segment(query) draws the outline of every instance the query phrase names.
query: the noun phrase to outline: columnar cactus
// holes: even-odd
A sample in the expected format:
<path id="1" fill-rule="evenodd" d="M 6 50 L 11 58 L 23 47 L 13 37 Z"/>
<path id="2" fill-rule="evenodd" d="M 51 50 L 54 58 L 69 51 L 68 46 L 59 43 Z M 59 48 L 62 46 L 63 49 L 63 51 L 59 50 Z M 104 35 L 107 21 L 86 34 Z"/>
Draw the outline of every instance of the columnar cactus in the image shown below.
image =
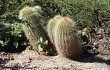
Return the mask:
<path id="1" fill-rule="evenodd" d="M 57 50 L 59 55 L 63 57 L 71 58 L 75 58 L 77 56 L 81 54 L 81 45 L 79 40 L 76 34 L 77 32 L 76 23 L 74 21 L 67 17 L 64 17 L 60 19 L 56 25 L 54 29 L 55 38 L 54 36 L 55 40 L 54 38 L 55 42 L 56 50 Z"/>
<path id="2" fill-rule="evenodd" d="M 54 29 L 56 24 L 61 17 L 62 19 L 62 16 L 58 15 L 55 16 L 55 17 L 49 20 L 47 27 L 48 36 L 49 36 L 51 42 L 54 44 Z"/>
<path id="3" fill-rule="evenodd" d="M 21 11 L 20 9 L 19 18 L 20 19 L 27 22 L 24 24 L 23 23 L 23 27 L 25 34 L 27 38 L 28 39 L 29 39 L 30 44 L 35 51 L 36 49 L 35 43 L 38 38 L 42 37 L 44 41 L 45 40 L 48 40 L 48 46 L 50 49 L 52 45 L 51 42 L 50 42 L 45 30 L 43 28 L 40 23 L 40 21 L 42 18 L 41 14 L 42 12 L 42 8 L 39 6 L 31 7 L 28 6 L 24 7 Z"/>

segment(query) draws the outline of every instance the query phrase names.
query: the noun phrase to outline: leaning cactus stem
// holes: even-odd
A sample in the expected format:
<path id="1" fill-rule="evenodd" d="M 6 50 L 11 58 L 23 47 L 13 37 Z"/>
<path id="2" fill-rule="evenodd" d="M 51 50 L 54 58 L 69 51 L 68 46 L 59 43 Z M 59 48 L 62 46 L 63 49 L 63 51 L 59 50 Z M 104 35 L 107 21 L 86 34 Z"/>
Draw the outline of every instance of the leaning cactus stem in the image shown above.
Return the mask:
<path id="1" fill-rule="evenodd" d="M 28 6 L 24 7 L 21 11 L 20 9 L 19 18 L 20 19 L 24 21 L 26 21 L 27 24 L 23 24 L 24 29 L 23 27 L 26 36 L 27 38 L 28 40 L 29 38 L 30 45 L 34 48 L 32 49 L 37 50 L 37 48 L 35 44 L 35 41 L 41 37 L 44 39 L 42 40 L 48 40 L 49 43 L 48 44 L 47 50 L 52 48 L 52 44 L 51 44 L 47 35 L 46 32 L 41 25 L 41 23 L 42 15 L 41 17 L 42 12 L 42 8 L 39 6 L 31 7 Z"/>

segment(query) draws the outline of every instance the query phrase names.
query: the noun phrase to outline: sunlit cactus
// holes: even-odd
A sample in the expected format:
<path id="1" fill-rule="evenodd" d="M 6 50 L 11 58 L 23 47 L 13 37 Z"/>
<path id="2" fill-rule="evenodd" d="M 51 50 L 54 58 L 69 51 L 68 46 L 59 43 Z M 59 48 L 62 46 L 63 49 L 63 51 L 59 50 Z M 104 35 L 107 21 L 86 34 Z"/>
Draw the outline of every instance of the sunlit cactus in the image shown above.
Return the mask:
<path id="1" fill-rule="evenodd" d="M 53 44 L 54 44 L 54 29 L 56 24 L 61 17 L 62 19 L 62 16 L 58 15 L 55 16 L 55 17 L 49 20 L 47 27 L 47 31 L 50 39 Z"/>
<path id="2" fill-rule="evenodd" d="M 31 14 L 32 13 L 31 9 L 33 9 L 31 7 L 28 6 L 24 7 L 24 8 L 20 10 L 19 15 L 19 19 L 25 20 L 24 21 L 28 19 L 30 13 Z"/>
<path id="3" fill-rule="evenodd" d="M 54 37 L 53 34 L 54 36 L 53 31 L 55 24 L 55 20 L 54 19 L 50 19 L 48 25 L 47 24 L 47 29 L 48 35 L 52 43 L 54 42 Z"/>
<path id="4" fill-rule="evenodd" d="M 33 9 L 33 11 L 41 13 L 43 12 L 41 7 L 39 6 L 35 6 L 31 9 Z"/>
<path id="5" fill-rule="evenodd" d="M 19 19 L 24 20 L 22 21 L 26 21 L 27 22 L 23 24 L 23 28 L 26 36 L 27 38 L 28 40 L 29 38 L 30 45 L 34 48 L 32 49 L 37 50 L 36 46 L 35 45 L 36 40 L 40 38 L 41 36 L 43 39 L 44 40 L 48 40 L 48 47 L 50 47 L 51 49 L 52 44 L 51 44 L 47 35 L 46 32 L 41 25 L 41 23 L 42 15 L 41 17 L 42 12 L 42 8 L 40 6 L 36 6 L 32 7 L 27 6 L 25 7 L 21 10 L 20 9 L 19 15 Z"/>
<path id="6" fill-rule="evenodd" d="M 79 55 L 81 54 L 81 45 L 79 40 L 76 34 L 77 32 L 76 23 L 74 21 L 67 17 L 64 17 L 60 19 L 57 23 L 54 29 L 55 39 L 55 45 L 59 55 L 63 57 L 71 58 L 75 58 Z"/>
<path id="7" fill-rule="evenodd" d="M 53 18 L 57 21 L 63 17 L 61 15 L 57 15 Z"/>

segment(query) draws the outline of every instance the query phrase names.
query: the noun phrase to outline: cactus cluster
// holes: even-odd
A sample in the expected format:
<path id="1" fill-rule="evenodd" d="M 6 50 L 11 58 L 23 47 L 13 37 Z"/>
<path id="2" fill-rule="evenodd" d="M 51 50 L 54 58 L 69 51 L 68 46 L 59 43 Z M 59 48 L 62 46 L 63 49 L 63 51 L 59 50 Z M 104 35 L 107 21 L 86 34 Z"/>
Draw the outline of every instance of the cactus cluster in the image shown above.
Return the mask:
<path id="1" fill-rule="evenodd" d="M 74 21 L 67 17 L 61 17 L 61 15 L 59 19 L 59 17 L 55 17 L 49 21 L 48 25 L 47 29 L 48 27 L 48 34 L 52 42 L 54 42 L 54 44 L 59 55 L 63 57 L 70 58 L 74 58 L 79 55 L 81 54 L 81 46 L 80 41 L 77 36 L 76 34 L 77 32 L 76 23 Z"/>
<path id="2" fill-rule="evenodd" d="M 27 6 L 25 7 L 20 11 L 19 15 L 19 19 L 22 19 L 23 21 L 27 21 L 25 22 L 30 24 L 23 24 L 23 28 L 27 38 L 27 40 L 28 38 L 30 43 L 33 47 L 34 48 L 36 47 L 35 44 L 34 44 L 37 39 L 41 37 L 44 39 L 42 40 L 48 40 L 48 47 L 50 47 L 52 46 L 53 43 L 57 51 L 60 56 L 70 58 L 74 58 L 80 54 L 81 54 L 81 45 L 79 40 L 76 34 L 77 32 L 76 23 L 74 21 L 67 17 L 62 17 L 64 16 L 57 15 L 53 18 L 49 20 L 47 27 L 48 36 L 47 35 L 45 31 L 41 25 L 40 22 L 41 17 L 42 19 L 41 13 L 42 15 L 42 8 L 38 6 L 33 7 L 29 7 Z M 48 39 L 50 38 L 50 40 Z M 49 38 L 48 37 L 49 36 Z"/>

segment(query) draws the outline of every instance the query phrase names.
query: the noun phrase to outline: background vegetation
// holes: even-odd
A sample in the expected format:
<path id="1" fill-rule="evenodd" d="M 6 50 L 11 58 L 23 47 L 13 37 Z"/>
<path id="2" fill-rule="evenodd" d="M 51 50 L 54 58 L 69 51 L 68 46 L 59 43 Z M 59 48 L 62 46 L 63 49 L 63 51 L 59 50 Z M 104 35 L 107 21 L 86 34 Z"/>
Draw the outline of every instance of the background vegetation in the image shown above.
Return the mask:
<path id="1" fill-rule="evenodd" d="M 85 28 L 95 29 L 100 28 L 109 28 L 110 26 L 108 22 L 110 21 L 110 1 L 108 0 L 0 0 L 0 22 L 3 23 L 9 23 L 11 25 L 8 30 L 4 32 L 0 32 L 1 33 L 0 38 L 0 47 L 6 46 L 7 44 L 11 42 L 12 44 L 13 42 L 13 46 L 18 47 L 19 47 L 18 44 L 20 39 L 20 43 L 22 41 L 24 41 L 24 36 L 23 31 L 20 25 L 20 24 L 22 21 L 18 19 L 18 15 L 20 8 L 21 10 L 24 6 L 28 5 L 29 6 L 33 6 L 38 5 L 42 7 L 43 9 L 43 13 L 42 15 L 45 20 L 45 21 L 40 24 L 44 27 L 47 25 L 48 20 L 56 15 L 60 14 L 64 16 L 67 16 L 74 19 L 78 24 L 79 28 L 79 29 L 83 30 L 81 29 Z M 16 38 L 16 42 L 15 40 Z"/>

